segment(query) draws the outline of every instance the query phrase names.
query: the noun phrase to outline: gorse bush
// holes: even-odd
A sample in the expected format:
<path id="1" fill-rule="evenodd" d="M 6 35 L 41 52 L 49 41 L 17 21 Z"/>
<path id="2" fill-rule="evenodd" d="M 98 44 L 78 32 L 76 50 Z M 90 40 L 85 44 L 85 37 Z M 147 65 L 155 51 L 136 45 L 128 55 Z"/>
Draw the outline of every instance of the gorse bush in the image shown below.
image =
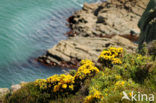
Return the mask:
<path id="1" fill-rule="evenodd" d="M 109 67 L 112 67 L 113 64 L 122 64 L 122 62 L 119 57 L 121 57 L 123 52 L 123 48 L 117 48 L 111 47 L 108 49 L 103 50 L 98 58 L 98 60 L 101 64 L 102 62 L 102 65 Z"/>
<path id="2" fill-rule="evenodd" d="M 62 93 L 68 92 L 73 90 L 74 88 L 73 83 L 74 85 L 74 77 L 68 74 L 69 75 L 65 75 L 64 74 L 60 75 L 55 75 L 50 77 L 45 80 L 45 79 L 36 80 L 36 85 L 40 87 L 41 90 L 44 90 L 48 92 L 64 92 Z"/>
<path id="3" fill-rule="evenodd" d="M 112 68 L 117 68 L 120 74 L 121 75 L 126 79 L 131 78 L 136 82 L 143 83 L 145 78 L 149 75 L 149 68 L 151 67 L 151 63 L 152 63 L 151 57 L 147 56 L 143 56 L 139 54 L 128 54 L 124 56 L 122 60 L 123 64 L 117 66 L 117 65 Z"/>
<path id="4" fill-rule="evenodd" d="M 89 79 L 94 76 L 99 72 L 99 70 L 92 61 L 88 60 L 83 60 L 80 62 L 80 66 L 77 71 L 78 72 L 74 71 L 73 70 L 72 74 L 73 75 L 69 74 L 54 75 L 46 79 L 39 79 L 34 82 L 35 83 L 28 84 L 28 85 L 23 87 L 23 88 L 18 91 L 20 92 L 16 92 L 6 98 L 5 103 L 46 103 L 51 102 L 56 99 L 60 98 L 67 97 L 71 94 L 75 94 L 81 87 L 83 83 L 84 83 L 86 79 Z M 27 100 L 26 102 L 25 99 L 20 98 L 20 96 L 23 97 L 24 95 Z M 63 99 L 66 101 L 74 101 L 70 99 L 68 99 Z M 25 95 L 23 93 L 24 90 L 27 94 Z M 31 93 L 34 92 L 34 94 Z M 20 95 L 18 95 L 19 93 Z M 35 93 L 36 95 L 34 95 Z M 36 98 L 34 97 L 36 96 Z"/>
<path id="5" fill-rule="evenodd" d="M 154 61 L 152 61 L 151 57 L 144 55 L 146 56 L 143 56 L 139 54 L 127 54 L 123 56 L 122 57 L 118 56 L 122 62 L 123 63 L 121 63 L 117 65 L 113 64 L 113 62 L 109 59 L 101 59 L 106 62 L 99 62 L 101 63 L 105 66 L 102 72 L 101 70 L 94 78 L 93 77 L 90 84 L 89 91 L 93 91 L 96 87 L 97 92 L 98 90 L 101 98 L 98 98 L 92 97 L 93 94 L 89 92 L 89 94 L 84 100 L 85 103 L 96 103 L 96 102 L 103 103 L 131 103 L 130 101 L 126 100 L 121 101 L 123 94 L 122 92 L 125 91 L 130 97 L 132 92 L 133 91 L 137 93 L 138 91 L 140 92 L 150 94 L 148 93 L 154 94 L 156 93 L 155 89 L 156 85 L 156 80 L 154 80 L 154 78 L 156 75 L 156 66 Z M 106 65 L 106 63 L 111 62 L 111 66 Z M 143 103 L 149 103 L 146 101 L 140 101 Z M 106 50 L 104 51 L 109 51 L 110 49 Z M 105 52 L 101 53 L 103 55 L 104 53 Z M 93 101 L 95 101 L 94 102 L 90 102 Z"/>
<path id="6" fill-rule="evenodd" d="M 113 70 L 106 68 L 108 69 L 103 72 L 102 71 L 97 74 L 92 80 L 89 88 L 90 91 L 94 90 L 95 87 L 98 91 L 100 91 L 101 96 L 102 97 L 97 100 L 97 101 L 102 103 L 105 102 L 103 103 L 108 103 L 121 102 L 122 95 L 122 91 L 125 91 L 129 93 L 136 88 L 138 88 L 139 85 L 132 81 L 131 79 L 125 80 L 118 74 L 117 75 L 117 71 L 115 70 L 111 71 Z M 88 94 L 91 95 L 93 94 Z"/>
<path id="7" fill-rule="evenodd" d="M 42 90 L 46 92 L 54 94 L 55 95 L 60 94 L 64 93 L 62 94 L 68 93 L 66 94 L 70 93 L 73 93 L 79 89 L 80 88 L 80 84 L 84 82 L 84 80 L 94 76 L 95 74 L 99 72 L 99 69 L 95 67 L 94 63 L 92 61 L 88 60 L 82 60 L 80 63 L 81 66 L 78 69 L 74 76 L 73 76 L 69 74 L 65 75 L 65 74 L 58 75 L 54 75 L 46 79 L 40 79 L 35 81 L 36 85 L 37 86 Z"/>
<path id="8" fill-rule="evenodd" d="M 99 91 L 94 88 L 94 89 L 90 91 L 90 95 L 85 98 L 84 103 L 92 103 L 96 102 L 100 99 L 103 98 L 103 97 L 100 91 Z"/>
<path id="9" fill-rule="evenodd" d="M 91 77 L 92 77 L 99 72 L 99 70 L 96 66 L 95 68 L 95 64 L 89 60 L 82 60 L 80 63 L 81 66 L 79 67 L 77 72 L 74 77 L 76 82 L 80 83 L 79 82 L 79 81 L 83 81 L 88 78 Z"/>
<path id="10" fill-rule="evenodd" d="M 4 103 L 83 103 L 81 102 L 88 103 L 131 103 L 131 101 L 125 100 L 121 100 L 124 90 L 130 97 L 132 94 L 132 90 L 135 93 L 139 92 L 149 94 L 156 94 L 156 61 L 153 61 L 150 56 L 137 54 L 137 53 L 133 54 L 129 54 L 123 53 L 123 48 L 118 48 L 110 47 L 110 48 L 103 50 L 98 58 L 98 61 L 101 65 L 97 68 L 93 62 L 89 60 L 83 60 L 80 62 L 80 66 L 77 71 L 73 70 L 68 74 L 54 75 L 46 79 L 39 79 L 29 85 L 24 87 L 18 91 L 12 94 L 7 95 Z M 149 103 L 146 101 L 141 101 L 141 103 Z M 26 94 L 23 93 L 26 92 Z"/>

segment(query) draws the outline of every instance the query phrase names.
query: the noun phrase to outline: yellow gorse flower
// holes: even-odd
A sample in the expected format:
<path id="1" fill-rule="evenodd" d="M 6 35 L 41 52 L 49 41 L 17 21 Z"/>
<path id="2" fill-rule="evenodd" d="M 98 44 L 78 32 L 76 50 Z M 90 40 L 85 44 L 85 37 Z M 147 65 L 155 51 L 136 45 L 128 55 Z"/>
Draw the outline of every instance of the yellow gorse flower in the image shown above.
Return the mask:
<path id="1" fill-rule="evenodd" d="M 60 92 L 69 91 L 73 91 L 74 89 L 75 84 L 74 84 L 76 80 L 76 83 L 78 78 L 78 83 L 80 82 L 79 80 L 83 80 L 87 77 L 91 77 L 95 75 L 95 74 L 99 72 L 99 69 L 95 67 L 94 63 L 92 61 L 88 60 L 82 60 L 80 64 L 81 65 L 78 69 L 77 74 L 76 72 L 75 76 L 73 76 L 69 74 L 65 75 L 65 74 L 58 75 L 54 75 L 46 79 L 40 79 L 35 81 L 36 85 L 40 87 L 41 90 L 46 90 L 48 89 L 54 92 Z"/>
<path id="2" fill-rule="evenodd" d="M 53 89 L 53 92 L 55 92 L 59 91 L 60 87 L 59 85 L 55 85 Z"/>
<path id="3" fill-rule="evenodd" d="M 113 58 L 112 61 L 113 64 L 122 64 L 122 61 L 118 58 Z"/>
<path id="4" fill-rule="evenodd" d="M 69 87 L 72 91 L 74 88 L 74 86 L 73 85 L 69 85 Z"/>
<path id="5" fill-rule="evenodd" d="M 67 84 L 63 84 L 62 87 L 62 88 L 66 89 L 67 88 Z"/>
<path id="6" fill-rule="evenodd" d="M 101 62 L 107 63 L 108 65 L 111 64 L 122 64 L 122 62 L 119 58 L 120 54 L 123 52 L 123 48 L 119 48 L 111 47 L 107 50 L 103 50 L 99 56 L 98 58 L 100 61 Z"/>
<path id="7" fill-rule="evenodd" d="M 63 74 L 61 75 L 54 75 L 46 79 L 42 79 L 34 81 L 36 82 L 36 83 L 40 88 L 41 89 L 43 90 L 49 88 L 53 89 L 53 92 L 62 91 L 66 89 L 73 90 L 73 87 L 68 88 L 67 89 L 68 85 L 72 86 L 71 85 L 73 86 L 74 82 L 74 77 L 68 74 L 68 75 Z"/>
<path id="8" fill-rule="evenodd" d="M 116 87 L 123 87 L 125 85 L 125 81 L 117 81 L 115 84 Z"/>
<path id="9" fill-rule="evenodd" d="M 80 79 L 81 80 L 86 78 L 87 77 L 91 77 L 95 75 L 95 74 L 99 72 L 99 69 L 96 67 L 95 66 L 93 62 L 89 60 L 83 60 L 79 63 L 82 65 L 78 68 L 78 70 L 74 77 L 76 78 L 74 79 Z"/>
<path id="10" fill-rule="evenodd" d="M 100 91 L 97 90 L 93 88 L 93 91 L 91 91 L 91 95 L 87 96 L 84 101 L 83 103 L 91 103 L 95 101 L 93 100 L 97 100 L 103 98 L 103 97 Z"/>
<path id="11" fill-rule="evenodd" d="M 89 64 L 89 65 L 93 65 L 95 64 L 91 61 L 87 59 L 83 60 L 81 60 L 80 65 Z"/>
<path id="12" fill-rule="evenodd" d="M 121 77 L 120 75 L 116 75 L 115 77 L 117 80 L 122 78 Z"/>
<path id="13" fill-rule="evenodd" d="M 130 91 L 129 95 L 132 96 L 132 93 Z"/>

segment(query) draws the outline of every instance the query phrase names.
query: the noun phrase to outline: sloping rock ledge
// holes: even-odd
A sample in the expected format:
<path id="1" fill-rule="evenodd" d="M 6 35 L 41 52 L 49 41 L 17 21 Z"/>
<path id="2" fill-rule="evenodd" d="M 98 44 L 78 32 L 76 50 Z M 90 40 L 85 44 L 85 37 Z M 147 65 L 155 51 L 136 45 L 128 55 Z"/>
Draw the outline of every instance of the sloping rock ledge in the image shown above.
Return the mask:
<path id="1" fill-rule="evenodd" d="M 82 9 L 74 13 L 73 16 L 69 17 L 68 22 L 69 20 L 69 26 L 71 29 L 71 31 L 67 33 L 68 38 L 69 39 L 60 41 L 59 43 L 52 48 L 48 50 L 46 54 L 37 58 L 37 61 L 49 66 L 58 66 L 70 68 L 74 68 L 78 67 L 79 63 L 80 60 L 85 59 L 89 59 L 95 62 L 96 62 L 101 51 L 105 48 L 107 48 L 111 46 L 116 47 L 121 47 L 125 49 L 126 51 L 131 53 L 136 51 L 137 47 L 137 45 L 129 40 L 125 38 L 132 38 L 135 42 L 137 39 L 138 35 L 140 31 L 137 25 L 139 20 L 149 1 L 150 0 L 107 0 L 107 2 L 89 4 L 85 3 Z M 122 35 L 122 38 L 121 36 L 115 36 L 117 35 Z M 127 33 L 128 37 L 125 35 Z"/>
<path id="2" fill-rule="evenodd" d="M 113 46 L 114 47 L 122 47 L 128 52 L 132 53 L 136 51 L 137 46 L 138 45 L 133 43 L 129 40 L 120 36 L 118 36 L 116 35 L 111 38 L 107 38 L 89 37 L 72 37 L 66 40 L 63 40 L 61 41 L 56 45 L 52 48 L 48 50 L 46 54 L 38 58 L 37 60 L 42 63 L 46 65 L 53 66 L 59 66 L 63 67 L 74 68 L 78 66 L 79 65 L 79 61 L 83 59 L 89 59 L 95 62 L 96 62 L 101 51 L 106 48 Z"/>

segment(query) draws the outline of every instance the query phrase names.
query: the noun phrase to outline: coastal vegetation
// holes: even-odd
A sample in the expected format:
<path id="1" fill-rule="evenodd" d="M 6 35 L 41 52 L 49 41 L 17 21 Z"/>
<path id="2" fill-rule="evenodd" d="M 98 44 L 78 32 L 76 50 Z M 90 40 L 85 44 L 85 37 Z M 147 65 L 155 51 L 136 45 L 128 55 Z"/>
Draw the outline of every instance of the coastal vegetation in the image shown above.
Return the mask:
<path id="1" fill-rule="evenodd" d="M 94 63 L 90 60 L 86 59 L 81 61 L 78 70 L 71 70 L 68 74 L 54 75 L 46 79 L 39 79 L 33 82 L 26 84 L 20 89 L 13 93 L 7 94 L 4 99 L 4 103 L 82 103 L 80 102 L 87 103 L 131 103 L 131 101 L 125 99 L 121 100 L 123 95 L 122 92 L 125 91 L 130 97 L 132 92 L 136 93 L 140 92 L 141 93 L 151 94 L 156 95 L 156 83 L 155 79 L 156 73 L 156 63 L 155 58 L 153 58 L 146 53 L 141 54 L 135 53 L 130 54 L 126 53 L 126 51 L 121 48 L 109 47 L 111 48 L 104 49 L 98 57 L 98 62 Z M 141 102 L 147 103 L 146 98 Z M 148 51 L 143 51 L 146 52 Z"/>
<path id="2" fill-rule="evenodd" d="M 146 45 L 143 45 L 141 49 L 137 52 L 137 44 L 138 36 L 139 32 L 137 28 L 137 23 L 140 18 L 142 13 L 144 10 L 148 0 L 142 0 L 138 1 L 134 0 L 112 0 L 107 2 L 98 4 L 84 4 L 83 8 L 68 19 L 71 30 L 68 35 L 70 38 L 61 41 L 56 45 L 53 48 L 49 49 L 45 55 L 41 56 L 36 60 L 48 66 L 57 66 L 71 68 L 75 69 L 68 72 L 60 75 L 56 74 L 44 79 L 38 79 L 32 82 L 27 83 L 21 86 L 21 88 L 10 92 L 6 94 L 3 98 L 3 103 L 137 103 L 154 103 L 155 99 L 154 97 L 156 94 L 156 69 L 155 46 L 154 46 L 156 42 L 150 43 Z"/>

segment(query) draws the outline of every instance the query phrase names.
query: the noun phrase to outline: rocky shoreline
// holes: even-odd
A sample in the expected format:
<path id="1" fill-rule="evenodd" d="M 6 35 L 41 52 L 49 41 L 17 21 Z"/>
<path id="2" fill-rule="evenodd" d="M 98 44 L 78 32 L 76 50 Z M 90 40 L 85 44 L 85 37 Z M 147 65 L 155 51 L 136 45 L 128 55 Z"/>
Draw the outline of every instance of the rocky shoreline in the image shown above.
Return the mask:
<path id="1" fill-rule="evenodd" d="M 97 57 L 103 49 L 113 46 L 116 47 L 121 47 L 125 49 L 128 53 L 135 53 L 138 46 L 135 42 L 136 42 L 138 38 L 138 34 L 140 33 L 139 29 L 137 25 L 140 18 L 149 0 L 110 0 L 106 2 L 90 4 L 85 3 L 82 9 L 78 11 L 70 17 L 69 18 L 68 20 L 71 31 L 66 34 L 69 38 L 67 40 L 63 40 L 61 41 L 56 45 L 45 53 L 45 55 L 38 57 L 37 60 L 38 61 L 43 64 L 49 66 L 57 66 L 71 68 L 75 68 L 79 66 L 79 62 L 83 59 L 89 59 L 95 62 L 97 61 Z M 22 82 L 22 83 L 15 85 L 11 86 L 11 89 L 5 88 L 0 88 L 0 103 L 2 102 L 1 99 L 5 94 L 14 92 L 21 88 L 25 83 L 26 82 Z"/>
<path id="2" fill-rule="evenodd" d="M 107 38 L 91 37 L 70 37 L 69 39 L 60 41 L 59 43 L 52 48 L 48 50 L 46 54 L 38 58 L 38 61 L 44 64 L 52 66 L 58 66 L 71 68 L 75 68 L 79 66 L 79 61 L 81 61 L 83 59 L 89 59 L 95 62 L 97 61 L 97 58 L 101 51 L 105 48 L 111 47 L 112 46 L 116 47 L 120 47 L 124 48 L 127 52 L 134 53 L 137 48 L 137 44 L 133 43 L 129 40 L 120 36 L 116 35 L 111 38 Z"/>
<path id="3" fill-rule="evenodd" d="M 140 31 L 137 25 L 140 18 L 149 0 L 139 0 L 141 1 L 135 0 L 109 0 L 109 1 L 101 3 L 97 3 L 89 4 L 85 3 L 82 9 L 76 12 L 68 19 L 70 29 L 72 30 L 65 34 L 69 37 L 67 40 L 63 40 L 61 41 L 51 49 L 47 50 L 46 54 L 37 58 L 37 62 L 38 61 L 45 65 L 52 66 L 57 66 L 70 68 L 74 68 L 78 67 L 79 63 L 80 60 L 85 59 L 89 59 L 95 62 L 97 61 L 96 58 L 103 49 L 112 46 L 125 48 L 124 49 L 129 52 L 134 53 L 137 47 L 137 44 L 133 43 L 137 41 Z M 121 36 L 116 36 L 119 35 Z"/>

